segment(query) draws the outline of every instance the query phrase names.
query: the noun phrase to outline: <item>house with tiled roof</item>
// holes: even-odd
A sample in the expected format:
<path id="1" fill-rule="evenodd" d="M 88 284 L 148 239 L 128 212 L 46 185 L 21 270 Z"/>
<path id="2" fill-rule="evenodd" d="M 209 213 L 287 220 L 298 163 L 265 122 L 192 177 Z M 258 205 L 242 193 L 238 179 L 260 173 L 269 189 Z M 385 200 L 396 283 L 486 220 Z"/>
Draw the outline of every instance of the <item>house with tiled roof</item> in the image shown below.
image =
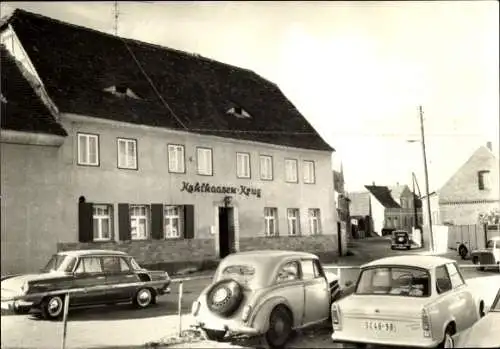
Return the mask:
<path id="1" fill-rule="evenodd" d="M 124 250 L 144 264 L 218 259 L 234 251 L 267 248 L 297 249 L 324 254 L 336 254 L 338 241 L 333 184 L 331 178 L 331 156 L 333 150 L 275 84 L 250 71 L 181 51 L 111 35 L 17 9 L 0 27 L 1 40 L 6 49 L 2 51 L 2 118 L 2 274 L 38 269 L 43 260 L 58 249 L 109 248 Z"/>
<path id="2" fill-rule="evenodd" d="M 414 193 L 410 191 L 407 185 L 385 186 L 376 185 L 374 184 L 365 186 L 366 190 L 362 192 L 350 193 L 351 204 L 350 208 L 351 214 L 351 218 L 356 220 L 357 230 L 362 232 L 362 236 L 370 235 L 374 233 L 378 235 L 384 235 L 389 233 L 396 229 L 403 229 L 409 231 L 417 224 L 421 227 L 422 221 L 422 207 L 420 199 L 416 198 Z M 417 214 L 415 219 L 415 210 Z"/>

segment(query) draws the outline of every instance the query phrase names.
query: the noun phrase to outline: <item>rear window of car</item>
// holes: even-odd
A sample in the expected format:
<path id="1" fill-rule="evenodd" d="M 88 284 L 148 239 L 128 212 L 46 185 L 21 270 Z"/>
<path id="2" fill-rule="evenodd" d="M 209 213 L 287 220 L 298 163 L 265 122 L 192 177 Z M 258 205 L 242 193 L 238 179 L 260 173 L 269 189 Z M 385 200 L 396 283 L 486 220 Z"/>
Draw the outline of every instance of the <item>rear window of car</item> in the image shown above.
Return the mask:
<path id="1" fill-rule="evenodd" d="M 221 274 L 222 278 L 230 278 L 246 286 L 251 286 L 251 282 L 254 280 L 256 271 L 254 267 L 249 265 L 231 265 L 224 268 Z"/>
<path id="2" fill-rule="evenodd" d="M 418 297 L 426 297 L 430 296 L 430 276 L 427 270 L 410 267 L 396 267 L 386 266 L 382 267 L 369 268 L 362 271 L 358 280 L 355 293 L 361 295 L 384 295 L 395 296 Z"/>

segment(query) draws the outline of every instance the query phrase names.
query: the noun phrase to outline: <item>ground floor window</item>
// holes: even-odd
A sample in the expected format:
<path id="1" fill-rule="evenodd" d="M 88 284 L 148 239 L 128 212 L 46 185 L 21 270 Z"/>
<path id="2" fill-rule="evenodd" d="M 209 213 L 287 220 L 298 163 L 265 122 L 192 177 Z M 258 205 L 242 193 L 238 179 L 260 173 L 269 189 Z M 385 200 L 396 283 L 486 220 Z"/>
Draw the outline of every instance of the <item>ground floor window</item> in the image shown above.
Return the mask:
<path id="1" fill-rule="evenodd" d="M 264 209 L 265 227 L 265 235 L 268 236 L 276 236 L 278 235 L 277 224 L 277 208 L 267 207 Z"/>
<path id="2" fill-rule="evenodd" d="M 300 226 L 299 209 L 293 208 L 288 208 L 287 210 L 288 230 L 290 236 L 296 236 L 300 234 Z"/>
<path id="3" fill-rule="evenodd" d="M 147 239 L 149 236 L 150 209 L 149 205 L 129 205 L 130 219 L 130 224 L 131 240 L 140 240 Z"/>
<path id="4" fill-rule="evenodd" d="M 320 210 L 316 208 L 312 208 L 314 209 L 309 209 L 308 215 L 309 217 L 309 224 L 310 234 L 313 235 L 317 235 L 321 233 L 321 227 Z"/>
<path id="5" fill-rule="evenodd" d="M 183 234 L 183 219 L 184 215 L 182 206 L 164 206 L 164 238 L 167 239 L 176 238 L 180 238 Z"/>
<path id="6" fill-rule="evenodd" d="M 93 241 L 105 241 L 111 239 L 112 229 L 112 205 L 106 204 L 96 204 L 92 206 L 93 214 L 92 212 L 93 228 Z"/>

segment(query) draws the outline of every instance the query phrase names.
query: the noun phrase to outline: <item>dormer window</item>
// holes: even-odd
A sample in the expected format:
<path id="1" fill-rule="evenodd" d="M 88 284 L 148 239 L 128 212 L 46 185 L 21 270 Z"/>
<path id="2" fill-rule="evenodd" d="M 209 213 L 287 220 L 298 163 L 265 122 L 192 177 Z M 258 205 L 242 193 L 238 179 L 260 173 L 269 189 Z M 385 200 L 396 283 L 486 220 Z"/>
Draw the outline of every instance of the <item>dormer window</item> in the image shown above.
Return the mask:
<path id="1" fill-rule="evenodd" d="M 121 97 L 127 97 L 135 99 L 142 99 L 129 88 L 125 85 L 121 84 L 119 85 L 114 85 L 104 89 L 105 92 L 108 92 L 116 96 Z"/>
<path id="2" fill-rule="evenodd" d="M 250 114 L 240 107 L 232 107 L 225 113 L 230 114 L 235 116 L 238 118 L 251 118 Z"/>

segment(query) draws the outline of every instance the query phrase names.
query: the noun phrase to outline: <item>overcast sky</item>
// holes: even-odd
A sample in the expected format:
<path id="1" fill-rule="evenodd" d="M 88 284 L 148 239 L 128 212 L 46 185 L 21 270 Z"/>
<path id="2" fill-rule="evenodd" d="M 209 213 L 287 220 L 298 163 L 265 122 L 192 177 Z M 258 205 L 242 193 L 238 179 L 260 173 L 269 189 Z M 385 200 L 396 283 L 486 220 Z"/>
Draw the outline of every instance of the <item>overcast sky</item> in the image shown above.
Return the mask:
<path id="1" fill-rule="evenodd" d="M 333 165 L 336 169 L 342 160 L 348 189 L 354 192 L 366 184 L 392 185 L 397 182 L 411 184 L 411 171 L 416 172 L 422 191 L 424 187 L 422 152 L 420 143 L 407 143 L 406 139 L 420 139 L 418 105 L 423 105 L 431 191 L 439 188 L 478 147 L 490 140 L 497 155 L 499 147 L 499 11 L 497 1 L 311 2 L 119 2 L 118 35 L 200 54 L 220 61 L 252 70 L 278 84 L 286 95 L 335 150 Z M 2 17 L 17 7 L 76 24 L 112 33 L 114 25 L 114 2 L 1 2 Z"/>

